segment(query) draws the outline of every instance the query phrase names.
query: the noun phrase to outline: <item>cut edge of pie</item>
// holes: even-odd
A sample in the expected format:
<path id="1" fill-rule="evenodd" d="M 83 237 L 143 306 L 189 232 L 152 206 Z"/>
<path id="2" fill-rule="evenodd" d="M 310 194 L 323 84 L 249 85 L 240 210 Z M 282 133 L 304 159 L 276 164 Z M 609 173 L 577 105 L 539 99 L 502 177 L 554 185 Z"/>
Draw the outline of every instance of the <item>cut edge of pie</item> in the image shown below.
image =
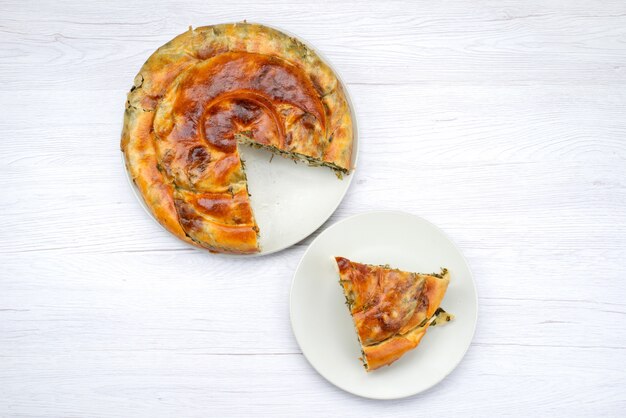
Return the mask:
<path id="1" fill-rule="evenodd" d="M 349 175 L 354 168 L 350 169 L 340 166 L 335 163 L 312 157 L 308 155 L 296 152 L 283 150 L 273 145 L 262 144 L 247 136 L 242 134 L 235 134 L 238 144 L 245 145 L 257 149 L 261 149 L 282 157 L 314 167 L 326 167 L 331 169 L 339 179 L 343 179 L 343 175 Z"/>
<path id="2" fill-rule="evenodd" d="M 440 305 L 449 284 L 450 276 L 448 269 L 442 268 L 440 273 L 423 274 L 407 272 L 392 268 L 387 265 L 372 265 L 353 262 L 343 257 L 335 257 L 335 262 L 348 308 L 351 315 L 361 350 L 363 366 L 368 372 L 393 363 L 409 351 L 417 347 L 430 326 L 442 326 L 454 319 L 453 315 L 445 311 Z"/>

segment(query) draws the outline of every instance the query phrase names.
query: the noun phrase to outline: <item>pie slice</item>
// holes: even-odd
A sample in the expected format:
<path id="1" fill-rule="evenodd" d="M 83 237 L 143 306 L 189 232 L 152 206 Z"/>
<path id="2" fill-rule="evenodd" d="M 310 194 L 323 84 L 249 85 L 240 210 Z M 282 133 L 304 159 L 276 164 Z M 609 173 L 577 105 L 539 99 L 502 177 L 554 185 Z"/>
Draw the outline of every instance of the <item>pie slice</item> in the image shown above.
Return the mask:
<path id="1" fill-rule="evenodd" d="M 393 363 L 408 351 L 417 347 L 429 326 L 442 325 L 453 319 L 453 315 L 447 313 L 439 307 L 449 284 L 449 272 L 443 268 L 440 273 L 422 274 L 402 271 L 385 266 L 380 266 L 357 263 L 342 257 L 335 257 L 347 305 L 350 310 L 361 347 L 363 364 L 368 372 Z"/>

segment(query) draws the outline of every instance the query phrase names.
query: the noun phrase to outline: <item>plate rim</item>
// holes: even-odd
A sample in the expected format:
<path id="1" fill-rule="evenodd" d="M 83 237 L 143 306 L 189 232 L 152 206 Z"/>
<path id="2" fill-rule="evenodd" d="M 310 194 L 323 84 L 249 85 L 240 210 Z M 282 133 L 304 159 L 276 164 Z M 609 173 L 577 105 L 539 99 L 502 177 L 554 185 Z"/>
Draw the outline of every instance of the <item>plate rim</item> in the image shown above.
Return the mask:
<path id="1" fill-rule="evenodd" d="M 465 357 L 474 340 L 476 328 L 478 320 L 478 294 L 474 276 L 466 257 L 457 245 L 444 230 L 428 220 L 412 213 L 400 210 L 372 210 L 354 214 L 338 221 L 328 227 L 323 231 L 308 245 L 299 262 L 293 274 L 289 295 L 289 310 L 291 330 L 303 356 L 314 370 L 328 382 L 338 388 L 353 395 L 363 398 L 378 400 L 393 400 L 411 397 L 426 392 L 447 378 L 458 366 Z M 476 307 L 470 339 L 462 354 L 457 361 L 453 363 L 440 379 L 435 381 L 421 390 L 411 391 L 394 396 L 386 396 L 366 395 L 352 390 L 348 387 L 341 386 L 332 380 L 325 374 L 320 371 L 310 360 L 302 348 L 298 334 L 294 326 L 293 318 L 294 314 L 293 291 L 297 275 L 305 258 L 309 254 L 314 243 L 324 234 L 336 226 L 359 217 L 369 215 L 378 215 L 380 214 L 392 214 L 411 217 L 427 224 L 443 235 L 451 244 L 458 253 L 470 274 L 469 275 L 470 280 L 474 293 L 474 303 Z"/>
<path id="2" fill-rule="evenodd" d="M 276 253 L 292 247 L 299 242 L 305 239 L 321 228 L 335 212 L 344 200 L 346 195 L 352 184 L 358 168 L 359 146 L 359 132 L 358 128 L 359 124 L 357 113 L 346 83 L 338 71 L 324 55 L 307 40 L 284 29 L 278 26 L 257 22 L 248 22 L 248 23 L 261 25 L 276 30 L 296 39 L 317 54 L 321 61 L 329 67 L 337 79 L 344 92 L 351 114 L 353 130 L 353 139 L 351 161 L 352 167 L 349 175 L 345 175 L 338 181 L 348 181 L 344 189 L 334 205 L 320 223 L 303 236 L 295 240 L 270 251 L 264 251 L 262 247 L 258 253 L 242 254 L 212 252 L 205 248 L 199 247 L 192 244 L 181 239 L 166 229 L 155 217 L 144 200 L 138 188 L 134 182 L 127 164 L 125 153 L 121 150 L 122 161 L 128 182 L 135 196 L 144 210 L 155 223 L 170 236 L 187 246 L 196 250 L 215 256 L 227 258 L 249 258 L 260 257 Z M 242 22 L 226 22 L 213 24 L 233 24 Z M 309 167 L 312 169 L 328 169 L 325 167 Z"/>

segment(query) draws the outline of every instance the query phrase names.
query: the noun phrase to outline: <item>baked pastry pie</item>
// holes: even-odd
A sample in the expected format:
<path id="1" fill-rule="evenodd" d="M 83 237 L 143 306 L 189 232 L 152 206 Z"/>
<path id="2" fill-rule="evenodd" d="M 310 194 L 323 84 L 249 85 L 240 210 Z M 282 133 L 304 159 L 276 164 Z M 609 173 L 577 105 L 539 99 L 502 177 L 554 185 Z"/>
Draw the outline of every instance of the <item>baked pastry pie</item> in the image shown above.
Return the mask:
<path id="1" fill-rule="evenodd" d="M 275 153 L 311 164 L 329 167 L 340 175 L 350 173 L 353 135 L 350 109 L 340 83 L 331 69 L 309 48 L 296 39 L 266 26 L 243 22 L 190 29 L 161 47 L 149 57 L 136 77 L 127 100 L 121 144 L 129 173 L 155 218 L 168 230 L 183 240 L 214 252 L 251 253 L 259 251 L 257 236 L 259 231 L 251 207 L 244 168 L 238 152 L 238 144 L 243 143 L 267 149 Z"/>
<path id="2" fill-rule="evenodd" d="M 441 325 L 451 321 L 454 317 L 439 307 L 449 284 L 449 273 L 445 268 L 438 274 L 421 274 L 402 271 L 385 266 L 368 265 L 354 262 L 342 257 L 335 257 L 347 305 L 350 310 L 361 347 L 363 364 L 368 372 L 393 363 L 408 351 L 417 347 L 429 326 Z"/>

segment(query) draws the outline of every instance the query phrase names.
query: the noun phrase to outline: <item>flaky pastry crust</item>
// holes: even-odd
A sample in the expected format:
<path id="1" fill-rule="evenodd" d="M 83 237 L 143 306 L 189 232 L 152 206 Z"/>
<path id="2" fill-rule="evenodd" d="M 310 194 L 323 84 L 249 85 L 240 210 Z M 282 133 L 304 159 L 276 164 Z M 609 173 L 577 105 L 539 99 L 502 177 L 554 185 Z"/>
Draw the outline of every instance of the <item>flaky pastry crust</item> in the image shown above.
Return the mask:
<path id="1" fill-rule="evenodd" d="M 441 274 L 421 274 L 401 271 L 384 266 L 369 265 L 354 262 L 342 257 L 336 257 L 336 262 L 339 270 L 340 280 L 362 349 L 364 367 L 369 371 L 391 364 L 407 352 L 417 347 L 429 327 L 436 319 L 439 312 L 444 312 L 439 307 L 449 284 L 449 272 L 444 269 Z M 448 315 L 445 319 L 449 321 L 452 316 Z"/>

